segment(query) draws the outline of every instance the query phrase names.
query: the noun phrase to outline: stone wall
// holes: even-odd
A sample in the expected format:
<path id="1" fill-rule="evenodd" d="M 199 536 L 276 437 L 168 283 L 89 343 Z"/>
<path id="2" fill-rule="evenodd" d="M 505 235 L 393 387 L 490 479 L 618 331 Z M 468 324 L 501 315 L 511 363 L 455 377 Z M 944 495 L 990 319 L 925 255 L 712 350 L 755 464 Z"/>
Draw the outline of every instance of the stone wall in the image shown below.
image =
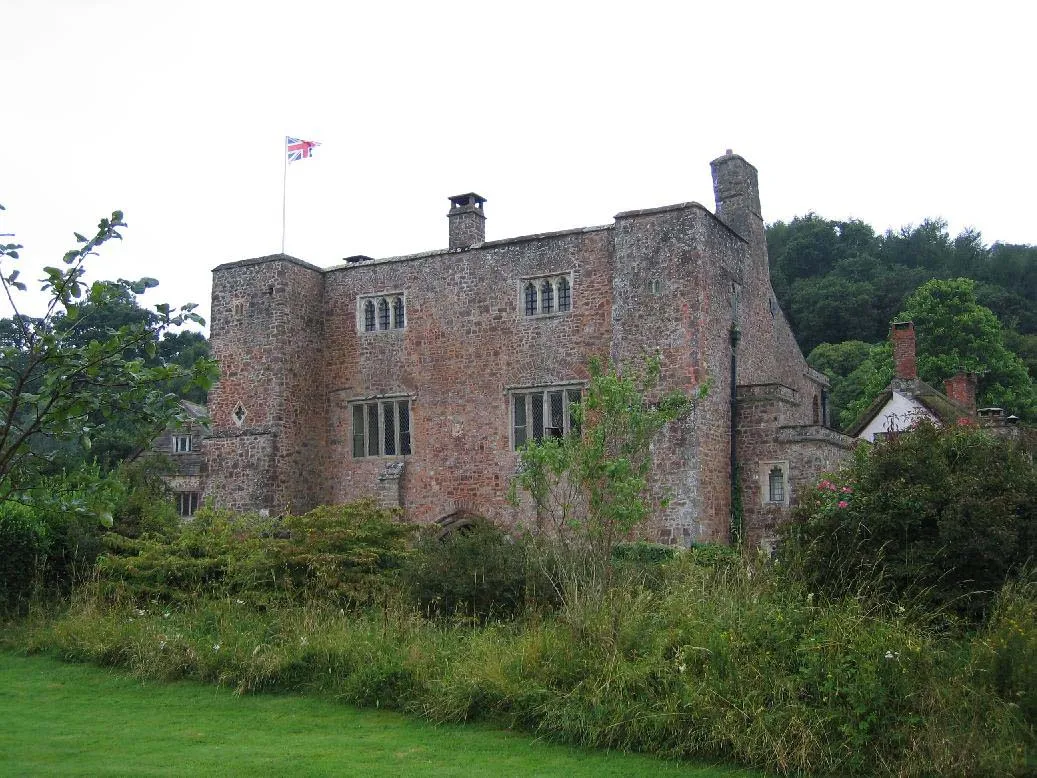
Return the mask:
<path id="1" fill-rule="evenodd" d="M 737 449 L 746 501 L 760 492 L 750 473 L 763 461 L 788 461 L 792 480 L 830 460 L 833 441 L 814 438 L 779 440 L 779 429 L 807 425 L 826 380 L 806 366 L 771 290 L 756 171 L 740 157 L 729 154 L 713 162 L 718 216 L 696 203 L 620 213 L 612 225 L 465 245 L 451 225 L 453 249 L 379 260 L 360 258 L 326 271 L 280 255 L 224 265 L 214 270 L 212 343 L 222 374 L 211 395 L 210 492 L 222 504 L 277 512 L 372 495 L 419 521 L 437 521 L 452 515 L 481 515 L 505 523 L 531 518 L 528 504 L 515 509 L 504 497 L 519 457 L 514 453 L 511 396 L 518 391 L 586 382 L 588 360 L 599 356 L 625 368 L 657 355 L 662 361 L 662 391 L 709 389 L 692 414 L 663 432 L 653 444 L 655 493 L 670 500 L 648 531 L 654 538 L 678 544 L 728 539 L 732 507 L 732 355 L 737 361 L 736 385 L 745 388 L 745 406 L 738 411 Z M 410 403 L 411 455 L 353 456 L 353 414 L 355 404 L 385 402 Z M 571 311 L 525 316 L 522 284 L 564 276 L 571 285 Z M 402 299 L 406 324 L 366 331 L 363 310 L 365 299 Z M 762 507 L 750 511 L 756 537 L 769 526 Z"/>

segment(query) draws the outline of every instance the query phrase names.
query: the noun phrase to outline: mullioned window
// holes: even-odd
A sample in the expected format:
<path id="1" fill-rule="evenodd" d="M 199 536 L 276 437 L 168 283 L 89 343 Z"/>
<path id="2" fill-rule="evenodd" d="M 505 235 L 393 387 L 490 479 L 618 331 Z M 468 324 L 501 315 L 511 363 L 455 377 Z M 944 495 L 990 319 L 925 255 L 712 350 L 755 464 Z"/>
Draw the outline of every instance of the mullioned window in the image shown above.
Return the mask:
<path id="1" fill-rule="evenodd" d="M 519 307 L 525 317 L 533 317 L 567 313 L 572 310 L 573 300 L 572 278 L 570 273 L 522 279 L 519 283 Z"/>
<path id="2" fill-rule="evenodd" d="M 368 295 L 359 297 L 357 307 L 357 330 L 364 333 L 405 329 L 406 323 L 406 306 L 405 295 L 402 291 L 380 295 Z"/>

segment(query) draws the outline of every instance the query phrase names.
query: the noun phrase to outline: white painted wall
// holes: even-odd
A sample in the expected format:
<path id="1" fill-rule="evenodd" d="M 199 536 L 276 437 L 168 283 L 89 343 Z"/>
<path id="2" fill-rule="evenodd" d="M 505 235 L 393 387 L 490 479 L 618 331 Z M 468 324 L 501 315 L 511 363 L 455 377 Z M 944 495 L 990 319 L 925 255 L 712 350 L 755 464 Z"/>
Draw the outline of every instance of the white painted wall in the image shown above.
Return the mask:
<path id="1" fill-rule="evenodd" d="M 873 442 L 876 433 L 895 432 L 909 429 L 920 420 L 927 419 L 939 427 L 940 423 L 933 413 L 916 400 L 908 396 L 894 391 L 890 399 L 886 404 L 865 428 L 858 434 L 857 438 Z"/>

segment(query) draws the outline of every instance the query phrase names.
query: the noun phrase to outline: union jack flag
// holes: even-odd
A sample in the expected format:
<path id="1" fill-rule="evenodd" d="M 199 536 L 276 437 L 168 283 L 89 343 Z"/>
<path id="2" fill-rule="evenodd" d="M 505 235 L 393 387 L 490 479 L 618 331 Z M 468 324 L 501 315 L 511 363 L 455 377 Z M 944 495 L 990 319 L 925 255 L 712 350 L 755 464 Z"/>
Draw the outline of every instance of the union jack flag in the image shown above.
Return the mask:
<path id="1" fill-rule="evenodd" d="M 315 148 L 320 145 L 318 142 L 304 140 L 296 138 L 286 137 L 286 150 L 288 162 L 292 162 L 310 158 L 314 155 Z"/>

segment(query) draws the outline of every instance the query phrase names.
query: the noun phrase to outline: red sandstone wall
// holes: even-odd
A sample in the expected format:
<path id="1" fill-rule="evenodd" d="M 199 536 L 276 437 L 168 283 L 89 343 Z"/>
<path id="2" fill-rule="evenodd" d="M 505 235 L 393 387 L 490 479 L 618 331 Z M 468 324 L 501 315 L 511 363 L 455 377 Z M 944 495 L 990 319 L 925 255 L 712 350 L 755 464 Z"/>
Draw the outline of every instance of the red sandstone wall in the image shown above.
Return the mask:
<path id="1" fill-rule="evenodd" d="M 329 500 L 342 501 L 373 493 L 387 458 L 352 458 L 349 400 L 381 394 L 410 393 L 413 455 L 406 458 L 401 495 L 408 516 L 430 522 L 462 509 L 505 521 L 516 517 L 505 499 L 508 480 L 518 461 L 510 446 L 509 387 L 543 385 L 585 378 L 588 357 L 605 354 L 611 335 L 611 230 L 602 229 L 486 246 L 469 250 L 350 266 L 327 273 L 324 309 L 326 332 L 325 383 L 328 394 L 328 445 L 324 476 L 330 488 Z M 572 271 L 572 312 L 541 318 L 525 318 L 519 307 L 519 278 Z M 356 332 L 357 296 L 391 291 L 406 292 L 407 326 L 401 331 Z"/>

